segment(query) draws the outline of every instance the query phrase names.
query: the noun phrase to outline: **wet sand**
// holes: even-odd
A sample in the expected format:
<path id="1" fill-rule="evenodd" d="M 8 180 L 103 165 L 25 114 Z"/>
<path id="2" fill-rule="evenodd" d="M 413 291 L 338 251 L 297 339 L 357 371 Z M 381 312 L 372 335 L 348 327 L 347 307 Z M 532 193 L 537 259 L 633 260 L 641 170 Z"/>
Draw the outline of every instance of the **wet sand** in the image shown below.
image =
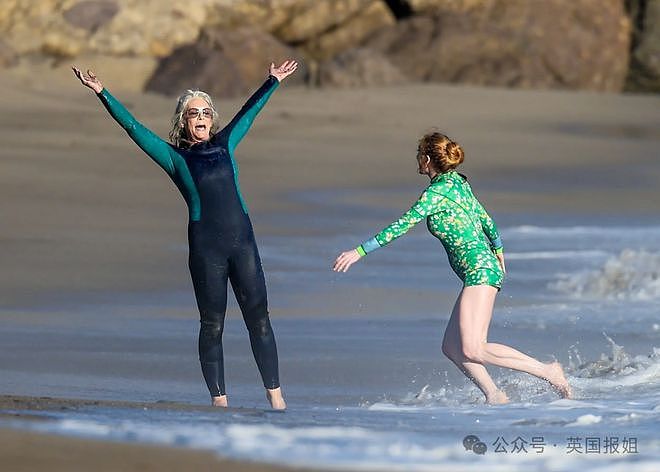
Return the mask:
<path id="1" fill-rule="evenodd" d="M 210 406 L 198 405 L 167 401 L 147 402 L 108 400 L 98 400 L 27 396 L 11 395 L 0 395 L 0 411 L 11 410 L 17 412 L 28 411 L 32 412 L 73 411 L 81 409 L 98 408 L 119 408 L 149 410 L 213 412 L 218 414 L 237 413 L 259 416 L 267 414 L 285 414 L 285 412 L 267 409 L 234 408 L 218 408 Z"/>
<path id="2" fill-rule="evenodd" d="M 313 472 L 307 468 L 280 467 L 219 459 L 215 454 L 205 451 L 196 451 L 186 448 L 161 447 L 150 445 L 108 442 L 79 438 L 65 437 L 0 427 L 0 454 L 3 470 L 15 472 L 46 470 L 55 472 L 84 471 L 94 470 L 103 472 L 166 471 L 198 470 L 203 471 L 270 472 L 301 471 Z M 6 395 L 0 395 L 0 421 L 49 421 L 48 412 L 62 412 L 98 408 L 120 408 L 124 409 L 213 412 L 219 415 L 237 413 L 252 415 L 281 414 L 285 413 L 265 410 L 238 408 L 219 409 L 208 406 L 194 405 L 172 402 L 145 402 L 94 400 Z M 318 472 L 323 469 L 313 469 Z"/>
<path id="3" fill-rule="evenodd" d="M 288 468 L 219 459 L 211 452 L 133 444 L 106 442 L 86 439 L 57 436 L 9 429 L 0 429 L 0 454 L 3 470 L 14 472 L 30 472 L 47 470 L 53 472 L 95 471 L 102 472 L 137 472 L 156 471 L 163 472 L 196 471 L 267 472 L 304 471 L 311 472 L 311 469 Z"/>

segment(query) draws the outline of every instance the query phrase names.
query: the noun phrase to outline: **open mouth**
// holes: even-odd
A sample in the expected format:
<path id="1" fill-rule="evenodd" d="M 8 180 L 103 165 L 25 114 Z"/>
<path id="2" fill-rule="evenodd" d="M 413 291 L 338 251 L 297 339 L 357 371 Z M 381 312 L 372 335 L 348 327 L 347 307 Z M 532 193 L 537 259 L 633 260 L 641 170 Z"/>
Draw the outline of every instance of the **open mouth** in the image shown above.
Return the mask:
<path id="1" fill-rule="evenodd" d="M 206 125 L 202 124 L 198 125 L 195 125 L 194 129 L 197 131 L 205 131 L 207 129 Z"/>

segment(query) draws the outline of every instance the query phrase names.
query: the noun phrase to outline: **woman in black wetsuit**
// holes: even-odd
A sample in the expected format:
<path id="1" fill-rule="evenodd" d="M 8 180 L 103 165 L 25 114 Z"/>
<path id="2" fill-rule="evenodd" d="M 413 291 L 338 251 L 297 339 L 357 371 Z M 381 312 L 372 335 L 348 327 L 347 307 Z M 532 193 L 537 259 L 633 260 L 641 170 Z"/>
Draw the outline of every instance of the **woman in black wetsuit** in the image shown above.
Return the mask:
<path id="1" fill-rule="evenodd" d="M 139 123 L 103 86 L 96 76 L 89 70 L 86 75 L 74 66 L 73 71 L 82 84 L 93 90 L 115 120 L 122 126 L 137 145 L 168 173 L 186 201 L 189 212 L 189 265 L 200 316 L 199 355 L 202 370 L 214 406 L 227 407 L 227 399 L 224 382 L 222 338 L 227 299 L 227 280 L 231 284 L 249 332 L 251 347 L 272 407 L 279 410 L 287 408 L 279 384 L 277 349 L 268 314 L 265 280 L 250 220 L 238 183 L 238 170 L 234 157 L 234 150 L 248 131 L 256 116 L 282 80 L 297 69 L 296 61 L 287 61 L 278 67 L 271 63 L 268 77 L 226 127 L 216 132 L 218 115 L 209 96 L 205 92 L 189 90 L 178 99 L 169 144 Z"/>

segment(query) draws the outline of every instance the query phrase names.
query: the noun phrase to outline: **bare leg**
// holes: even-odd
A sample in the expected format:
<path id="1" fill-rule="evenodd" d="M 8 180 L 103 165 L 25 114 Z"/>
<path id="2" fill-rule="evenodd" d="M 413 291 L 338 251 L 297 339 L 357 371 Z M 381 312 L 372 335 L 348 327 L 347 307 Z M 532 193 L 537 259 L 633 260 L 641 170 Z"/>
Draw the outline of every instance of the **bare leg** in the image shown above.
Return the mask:
<path id="1" fill-rule="evenodd" d="M 279 387 L 274 389 L 266 389 L 266 396 L 271 405 L 272 408 L 278 410 L 286 410 L 286 404 L 283 398 L 281 388 Z"/>
<path id="2" fill-rule="evenodd" d="M 504 392 L 497 388 L 497 387 L 483 364 L 469 361 L 463 354 L 459 326 L 459 321 L 461 301 L 463 292 L 461 292 L 455 304 L 447 327 L 445 332 L 442 346 L 443 352 L 469 379 L 473 381 L 486 397 L 487 404 L 502 404 L 508 402 L 508 398 Z"/>
<path id="3" fill-rule="evenodd" d="M 506 345 L 488 342 L 487 337 L 489 324 L 491 319 L 497 289 L 487 285 L 465 287 L 462 292 L 459 313 L 459 328 L 463 355 L 470 361 L 482 364 L 490 364 L 525 372 L 546 380 L 555 388 L 562 397 L 569 398 L 571 394 L 570 387 L 565 378 L 560 364 L 556 362 L 545 364 Z"/>
<path id="4" fill-rule="evenodd" d="M 220 396 L 216 396 L 212 397 L 212 406 L 219 407 L 225 407 L 225 409 L 228 405 L 227 395 L 222 395 Z"/>

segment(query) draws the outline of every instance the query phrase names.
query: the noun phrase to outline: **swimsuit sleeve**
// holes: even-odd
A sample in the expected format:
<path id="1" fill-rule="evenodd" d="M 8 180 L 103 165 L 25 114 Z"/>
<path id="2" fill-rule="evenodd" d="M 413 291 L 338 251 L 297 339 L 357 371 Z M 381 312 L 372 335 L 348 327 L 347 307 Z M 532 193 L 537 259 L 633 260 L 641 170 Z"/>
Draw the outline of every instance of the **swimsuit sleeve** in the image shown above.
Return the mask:
<path id="1" fill-rule="evenodd" d="M 264 106 L 272 94 L 279 85 L 279 81 L 273 76 L 269 76 L 262 86 L 251 96 L 232 120 L 218 136 L 227 136 L 227 144 L 229 152 L 233 154 L 235 149 L 248 131 L 257 115 Z"/>
<path id="2" fill-rule="evenodd" d="M 422 194 L 417 202 L 405 213 L 397 220 L 388 226 L 375 236 L 361 244 L 357 249 L 358 253 L 363 256 L 375 250 L 388 244 L 406 233 L 415 225 L 430 215 L 438 211 L 442 202 L 445 197 L 428 187 Z"/>
<path id="3" fill-rule="evenodd" d="M 493 249 L 497 254 L 503 252 L 503 244 L 496 225 L 494 221 L 486 211 L 482 205 L 477 202 L 477 212 L 484 232 L 490 241 Z"/>
<path id="4" fill-rule="evenodd" d="M 97 95 L 110 114 L 126 131 L 133 141 L 172 177 L 175 172 L 175 168 L 171 153 L 171 146 L 154 133 L 137 121 L 123 105 L 104 88 L 101 92 Z"/>

